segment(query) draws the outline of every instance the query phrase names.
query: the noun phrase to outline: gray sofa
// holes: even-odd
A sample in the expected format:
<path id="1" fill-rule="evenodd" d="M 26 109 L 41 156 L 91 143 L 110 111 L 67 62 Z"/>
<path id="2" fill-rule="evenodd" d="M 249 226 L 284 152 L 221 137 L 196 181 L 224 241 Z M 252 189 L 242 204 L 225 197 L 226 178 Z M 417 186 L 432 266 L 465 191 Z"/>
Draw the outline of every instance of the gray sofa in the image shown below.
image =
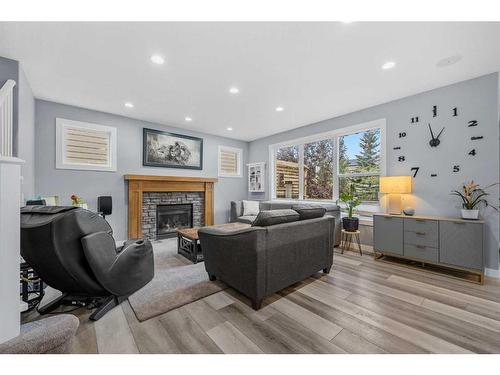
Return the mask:
<path id="1" fill-rule="evenodd" d="M 274 222 L 283 212 L 288 211 L 288 222 L 272 225 L 272 222 L 236 230 L 222 227 L 208 227 L 200 228 L 198 232 L 204 257 L 206 271 L 212 281 L 218 279 L 250 298 L 254 309 L 258 310 L 264 298 L 278 291 L 304 279 L 322 270 L 329 274 L 333 261 L 333 247 L 335 235 L 335 219 L 331 216 L 327 215 L 317 218 L 300 220 L 298 214 L 293 218 L 292 210 L 263 211 L 261 214 L 270 212 L 271 218 Z"/>
<path id="2" fill-rule="evenodd" d="M 339 246 L 341 238 L 341 217 L 340 208 L 336 203 L 314 202 L 290 201 L 259 201 L 259 208 L 261 211 L 266 210 L 289 209 L 296 205 L 305 206 L 303 205 L 320 206 L 326 208 L 326 214 L 334 217 L 336 222 L 335 229 L 336 230 L 335 237 L 335 246 Z M 231 201 L 231 222 L 239 222 L 252 224 L 256 217 L 256 215 L 248 216 L 243 216 L 243 201 Z"/>

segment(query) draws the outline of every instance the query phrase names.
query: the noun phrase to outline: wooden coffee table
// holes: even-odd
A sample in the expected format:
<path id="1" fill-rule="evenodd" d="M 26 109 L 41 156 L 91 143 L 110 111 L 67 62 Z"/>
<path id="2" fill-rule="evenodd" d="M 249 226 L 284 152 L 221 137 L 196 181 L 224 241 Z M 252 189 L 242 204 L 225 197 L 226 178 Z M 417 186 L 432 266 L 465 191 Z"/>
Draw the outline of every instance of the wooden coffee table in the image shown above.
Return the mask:
<path id="1" fill-rule="evenodd" d="M 178 248 L 178 254 L 182 255 L 194 263 L 204 260 L 202 252 L 198 235 L 198 228 L 186 228 L 177 230 Z M 222 227 L 228 229 L 232 229 L 236 230 L 246 228 L 251 224 L 237 223 L 230 223 L 224 224 L 214 225 L 214 227 Z"/>

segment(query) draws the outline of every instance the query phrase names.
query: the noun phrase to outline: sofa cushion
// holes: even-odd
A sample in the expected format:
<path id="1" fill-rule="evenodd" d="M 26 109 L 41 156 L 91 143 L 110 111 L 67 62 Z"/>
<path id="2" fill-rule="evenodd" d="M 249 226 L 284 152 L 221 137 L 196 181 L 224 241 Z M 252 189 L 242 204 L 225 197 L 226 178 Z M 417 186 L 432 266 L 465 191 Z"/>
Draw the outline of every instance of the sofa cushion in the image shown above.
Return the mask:
<path id="1" fill-rule="evenodd" d="M 251 216 L 251 215 L 255 216 L 259 214 L 259 202 L 257 201 L 253 201 L 243 200 L 243 215 L 241 216 Z"/>
<path id="2" fill-rule="evenodd" d="M 298 213 L 300 217 L 300 220 L 304 220 L 322 217 L 324 216 L 326 212 L 326 208 L 317 205 L 313 205 L 309 204 L 310 205 L 296 205 L 292 206 L 292 209 Z"/>
<path id="3" fill-rule="evenodd" d="M 296 221 L 298 221 L 300 216 L 297 212 L 291 209 L 284 209 L 280 210 L 271 210 L 261 211 L 251 226 L 262 226 L 260 227 L 268 226 L 285 223 Z"/>
<path id="4" fill-rule="evenodd" d="M 257 216 L 258 215 L 249 215 L 245 216 L 241 216 L 236 219 L 237 221 L 238 222 L 250 224 L 252 224 L 255 220 Z"/>

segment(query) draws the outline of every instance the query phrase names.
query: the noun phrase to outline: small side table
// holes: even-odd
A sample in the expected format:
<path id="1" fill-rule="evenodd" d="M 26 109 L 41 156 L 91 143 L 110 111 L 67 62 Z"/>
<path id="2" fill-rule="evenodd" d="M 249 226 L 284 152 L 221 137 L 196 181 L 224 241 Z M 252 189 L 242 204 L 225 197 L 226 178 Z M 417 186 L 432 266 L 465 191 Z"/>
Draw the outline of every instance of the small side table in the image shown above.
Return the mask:
<path id="1" fill-rule="evenodd" d="M 188 259 L 195 264 L 200 261 L 203 261 L 203 256 L 199 240 L 197 228 L 186 228 L 177 230 L 178 246 L 178 254 L 182 255 Z"/>
<path id="2" fill-rule="evenodd" d="M 353 237 L 357 244 L 360 255 L 362 256 L 362 252 L 360 242 L 360 232 L 359 230 L 353 231 L 347 231 L 343 229 L 341 231 L 341 244 L 340 246 L 342 250 L 341 253 L 343 254 L 345 249 L 346 250 L 351 250 L 351 245 L 353 242 Z"/>

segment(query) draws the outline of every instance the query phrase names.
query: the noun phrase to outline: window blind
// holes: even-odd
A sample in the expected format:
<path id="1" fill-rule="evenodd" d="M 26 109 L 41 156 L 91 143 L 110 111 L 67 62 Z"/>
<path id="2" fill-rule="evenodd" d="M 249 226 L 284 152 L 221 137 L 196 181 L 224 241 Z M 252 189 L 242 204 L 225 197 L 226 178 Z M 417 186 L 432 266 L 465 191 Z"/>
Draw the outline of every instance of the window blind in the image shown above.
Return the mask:
<path id="1" fill-rule="evenodd" d="M 220 172 L 230 175 L 234 175 L 238 174 L 238 152 L 232 151 L 225 149 L 221 149 L 219 154 L 220 162 Z"/>
<path id="2" fill-rule="evenodd" d="M 97 165 L 110 165 L 110 136 L 109 132 L 78 128 L 69 126 L 64 128 L 64 143 L 65 147 L 64 151 L 66 163 L 76 164 Z"/>

